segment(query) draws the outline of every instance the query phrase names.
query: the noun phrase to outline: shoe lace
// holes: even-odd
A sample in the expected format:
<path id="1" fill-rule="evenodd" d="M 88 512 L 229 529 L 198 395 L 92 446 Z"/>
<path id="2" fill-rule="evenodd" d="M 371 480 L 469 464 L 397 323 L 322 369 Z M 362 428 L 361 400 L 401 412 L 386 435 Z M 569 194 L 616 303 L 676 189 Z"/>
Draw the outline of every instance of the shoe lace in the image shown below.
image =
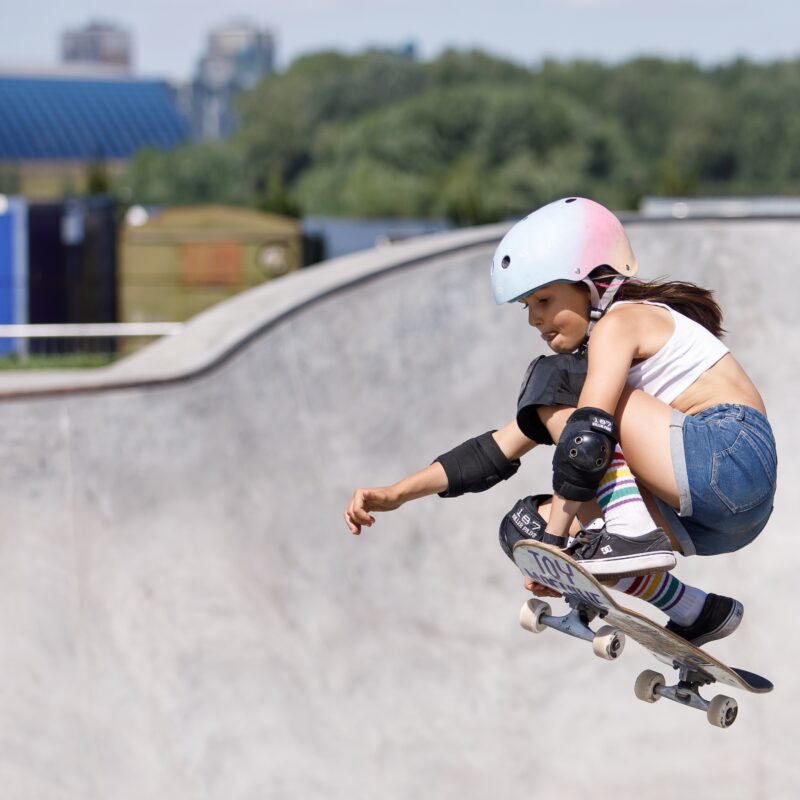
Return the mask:
<path id="1" fill-rule="evenodd" d="M 602 533 L 598 532 L 594 532 L 583 530 L 565 551 L 577 560 L 584 560 L 591 559 L 596 553 L 600 545 L 602 538 Z"/>

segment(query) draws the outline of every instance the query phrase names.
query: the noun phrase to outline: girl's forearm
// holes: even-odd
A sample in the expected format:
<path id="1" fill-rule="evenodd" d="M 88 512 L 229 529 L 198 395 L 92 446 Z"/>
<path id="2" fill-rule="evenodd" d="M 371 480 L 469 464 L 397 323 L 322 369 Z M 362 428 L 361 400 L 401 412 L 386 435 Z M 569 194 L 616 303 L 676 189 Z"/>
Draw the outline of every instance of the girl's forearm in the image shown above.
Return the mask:
<path id="1" fill-rule="evenodd" d="M 437 460 L 421 470 L 404 478 L 396 483 L 392 487 L 400 503 L 448 491 L 449 487 L 448 477 L 442 464 Z M 535 443 L 525 437 L 516 424 L 516 420 L 512 421 L 492 435 L 505 456 L 511 460 L 519 458 L 534 447 Z"/>
<path id="2" fill-rule="evenodd" d="M 448 480 L 442 465 L 437 461 L 427 467 L 397 482 L 394 486 L 400 501 L 404 502 L 447 491 L 448 487 Z"/>

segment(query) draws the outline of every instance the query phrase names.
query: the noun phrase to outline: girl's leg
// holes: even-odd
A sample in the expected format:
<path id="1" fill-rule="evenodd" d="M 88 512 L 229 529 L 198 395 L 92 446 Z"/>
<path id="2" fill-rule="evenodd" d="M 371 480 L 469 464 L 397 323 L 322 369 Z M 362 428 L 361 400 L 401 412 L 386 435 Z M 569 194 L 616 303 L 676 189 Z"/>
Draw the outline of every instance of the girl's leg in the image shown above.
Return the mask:
<path id="1" fill-rule="evenodd" d="M 663 612 L 674 622 L 680 625 L 687 626 L 695 622 L 700 615 L 707 597 L 707 593 L 698 588 L 683 583 L 671 573 L 663 572 L 638 577 L 621 579 L 610 588 L 641 599 L 651 604 Z"/>
<path id="2" fill-rule="evenodd" d="M 613 458 L 598 488 L 597 501 L 603 513 L 607 529 L 613 533 L 630 538 L 636 538 L 652 530 L 657 527 L 640 491 L 640 487 L 629 466 L 621 447 L 617 445 Z"/>
<path id="3" fill-rule="evenodd" d="M 617 446 L 598 488 L 596 497 L 605 521 L 605 528 L 572 554 L 597 577 L 623 577 L 668 570 L 675 566 L 673 541 L 655 522 L 646 505 L 621 447 Z M 579 507 L 579 503 L 555 498 L 546 533 L 556 536 L 563 536 L 569 523 Z M 565 421 L 571 412 L 566 407 L 550 408 L 541 411 L 543 421 L 554 440 L 559 438 Z"/>
<path id="4" fill-rule="evenodd" d="M 616 417 L 627 462 L 638 481 L 644 485 L 641 495 L 652 519 L 669 534 L 666 522 L 653 499 L 654 493 L 675 509 L 680 506 L 679 494 L 673 471 L 670 442 L 671 407 L 640 391 L 626 387 L 617 410 Z M 742 603 L 732 598 L 715 595 L 685 584 L 667 571 L 654 574 L 620 579 L 609 587 L 647 601 L 666 613 L 670 620 L 667 629 L 698 645 L 730 635 L 739 625 L 743 612 Z M 539 408 L 539 415 L 553 439 L 557 441 L 573 408 L 560 406 Z M 674 546 L 678 549 L 675 537 L 670 534 Z"/>
<path id="5" fill-rule="evenodd" d="M 736 599 L 705 592 L 700 589 L 683 583 L 669 572 L 622 579 L 613 586 L 609 587 L 647 601 L 665 613 L 670 618 L 665 628 L 699 647 L 711 641 L 723 638 L 733 633 L 740 624 L 743 614 L 743 605 Z"/>
<path id="6" fill-rule="evenodd" d="M 673 409 L 668 405 L 642 391 L 625 386 L 615 415 L 620 431 L 620 440 L 628 462 L 638 481 L 672 507 L 677 509 L 680 505 L 679 491 L 675 478 L 672 460 L 670 440 L 670 427 Z"/>
<path id="7" fill-rule="evenodd" d="M 661 401 L 627 385 L 623 392 L 615 414 L 620 433 L 620 441 L 627 462 L 638 481 L 676 510 L 680 503 L 678 489 L 673 470 L 670 443 L 670 424 L 672 416 L 672 408 Z M 575 409 L 563 405 L 538 408 L 539 416 L 554 441 L 558 441 L 568 418 Z"/>
<path id="8" fill-rule="evenodd" d="M 742 605 L 734 599 L 706 593 L 702 589 L 685 584 L 668 571 L 653 574 L 620 579 L 607 587 L 644 600 L 667 615 L 669 619 L 667 629 L 698 645 L 727 636 L 737 628 L 743 613 Z M 596 503 L 583 503 L 579 509 L 578 518 L 584 526 L 597 517 L 601 509 Z M 540 498 L 537 504 L 539 514 L 543 522 L 547 522 L 553 509 L 553 500 Z M 528 590 L 543 596 L 559 596 L 557 592 L 526 579 L 525 585 Z M 572 534 L 578 529 L 574 525 Z"/>
<path id="9" fill-rule="evenodd" d="M 669 505 L 677 509 L 680 505 L 678 488 L 675 480 L 670 447 L 670 425 L 672 417 L 671 407 L 639 390 L 626 387 L 622 395 L 617 411 L 617 422 L 620 428 L 620 437 L 627 465 L 635 476 L 648 512 L 654 524 L 666 532 L 675 550 L 680 550 L 678 539 L 673 533 L 653 498 L 653 492 Z M 558 441 L 565 425 L 574 408 L 566 406 L 550 406 L 537 408 L 538 414 L 554 441 Z M 567 504 L 567 510 L 555 513 L 554 520 L 561 526 L 570 519 L 571 504 Z M 642 531 L 652 529 L 647 527 L 647 522 L 642 520 L 640 527 Z M 631 536 L 630 527 L 627 532 L 620 530 L 623 535 Z M 565 505 L 562 500 L 559 510 Z M 623 512 L 622 519 L 628 515 Z"/>

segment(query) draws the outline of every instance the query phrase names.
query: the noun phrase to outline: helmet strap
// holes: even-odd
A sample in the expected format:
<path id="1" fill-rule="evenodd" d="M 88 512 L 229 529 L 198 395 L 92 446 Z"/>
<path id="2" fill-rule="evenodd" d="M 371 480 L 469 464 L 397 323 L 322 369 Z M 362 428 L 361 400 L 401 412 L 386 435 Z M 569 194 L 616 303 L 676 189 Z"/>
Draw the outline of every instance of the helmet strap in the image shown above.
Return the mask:
<path id="1" fill-rule="evenodd" d="M 594 282 L 587 278 L 582 281 L 589 289 L 591 300 L 591 306 L 589 314 L 589 326 L 587 332 L 587 339 L 590 334 L 595 324 L 602 317 L 613 300 L 616 294 L 621 287 L 628 279 L 618 275 L 613 278 L 601 297 Z"/>

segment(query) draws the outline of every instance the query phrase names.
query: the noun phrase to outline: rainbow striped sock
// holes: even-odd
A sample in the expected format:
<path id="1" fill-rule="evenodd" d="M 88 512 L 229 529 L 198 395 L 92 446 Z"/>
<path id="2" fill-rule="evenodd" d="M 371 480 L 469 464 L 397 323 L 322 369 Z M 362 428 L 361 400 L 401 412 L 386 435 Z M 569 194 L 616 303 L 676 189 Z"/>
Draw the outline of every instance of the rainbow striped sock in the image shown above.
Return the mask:
<path id="1" fill-rule="evenodd" d="M 621 579 L 610 588 L 647 601 L 662 611 L 672 620 L 680 625 L 689 626 L 698 619 L 708 594 L 697 588 L 687 585 L 670 573 L 657 573 L 638 577 Z"/>
<path id="2" fill-rule="evenodd" d="M 596 498 L 604 516 L 607 532 L 629 538 L 636 538 L 649 533 L 657 527 L 644 502 L 635 479 L 625 460 L 621 447 L 617 445 L 612 461 L 601 481 Z"/>

